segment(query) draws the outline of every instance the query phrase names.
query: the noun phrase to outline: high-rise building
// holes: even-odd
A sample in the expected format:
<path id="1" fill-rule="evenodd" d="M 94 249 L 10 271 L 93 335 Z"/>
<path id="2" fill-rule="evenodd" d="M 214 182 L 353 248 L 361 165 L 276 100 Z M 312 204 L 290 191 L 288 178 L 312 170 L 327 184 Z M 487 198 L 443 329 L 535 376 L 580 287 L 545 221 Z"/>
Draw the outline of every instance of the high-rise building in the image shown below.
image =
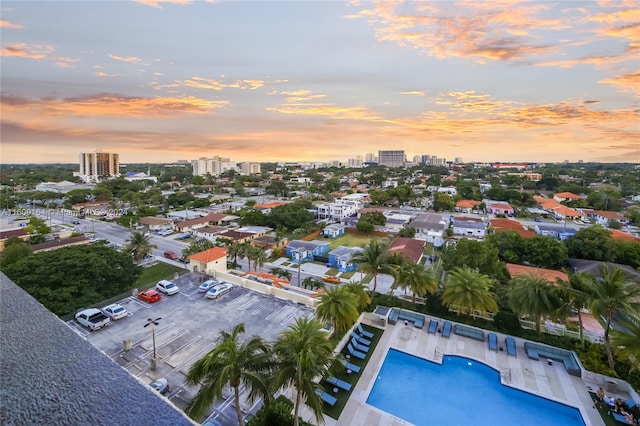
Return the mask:
<path id="1" fill-rule="evenodd" d="M 430 155 L 426 154 L 423 154 L 421 157 L 421 164 L 425 165 L 429 165 L 430 163 Z"/>
<path id="2" fill-rule="evenodd" d="M 362 161 L 362 157 L 359 155 L 357 155 L 355 159 L 348 159 L 348 167 L 355 168 L 363 167 L 362 166 L 363 162 Z"/>
<path id="3" fill-rule="evenodd" d="M 454 159 L 454 163 L 459 164 L 463 163 L 463 161 L 462 157 L 455 157 Z"/>
<path id="4" fill-rule="evenodd" d="M 368 163 L 377 163 L 377 159 L 378 160 L 374 153 L 366 153 L 365 158 L 365 162 Z"/>
<path id="5" fill-rule="evenodd" d="M 242 174 L 245 175 L 249 175 L 260 174 L 261 172 L 261 167 L 260 163 L 248 162 L 244 162 L 246 163 L 241 163 L 240 168 Z"/>
<path id="6" fill-rule="evenodd" d="M 104 177 L 117 177 L 120 175 L 119 168 L 119 154 L 115 153 L 107 153 L 99 151 L 92 153 L 79 153 L 79 169 L 78 176 L 85 182 L 97 182 Z"/>
<path id="7" fill-rule="evenodd" d="M 405 167 L 405 159 L 406 159 L 404 150 L 387 150 L 383 151 L 378 151 L 378 164 L 389 167 Z"/>
<path id="8" fill-rule="evenodd" d="M 191 161 L 194 176 L 207 176 L 205 175 L 217 176 L 226 171 L 231 170 L 235 170 L 237 166 L 235 162 L 231 162 L 228 158 L 223 158 L 216 156 L 212 158 L 203 157 L 196 160 Z"/>

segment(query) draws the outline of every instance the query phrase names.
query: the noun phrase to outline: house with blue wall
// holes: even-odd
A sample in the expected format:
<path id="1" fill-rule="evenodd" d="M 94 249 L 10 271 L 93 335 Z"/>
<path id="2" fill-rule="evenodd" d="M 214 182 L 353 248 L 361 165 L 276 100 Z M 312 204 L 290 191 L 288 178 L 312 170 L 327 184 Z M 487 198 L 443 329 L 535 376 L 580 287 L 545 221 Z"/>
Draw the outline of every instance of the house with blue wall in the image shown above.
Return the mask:
<path id="1" fill-rule="evenodd" d="M 290 258 L 293 263 L 297 263 L 309 261 L 313 261 L 315 256 L 325 256 L 329 250 L 329 243 L 324 241 L 316 240 L 311 241 L 293 240 L 286 246 L 286 255 Z"/>
<path id="2" fill-rule="evenodd" d="M 327 226 L 323 229 L 323 236 L 330 238 L 336 238 L 344 234 L 345 233 L 346 225 L 347 224 L 337 223 L 336 224 L 332 224 Z"/>
<path id="3" fill-rule="evenodd" d="M 364 251 L 364 249 L 357 247 L 350 247 L 338 246 L 330 252 L 328 257 L 329 259 L 328 263 L 331 267 L 335 267 L 340 272 L 344 272 L 353 271 L 358 269 L 358 264 L 352 260 L 356 254 Z"/>

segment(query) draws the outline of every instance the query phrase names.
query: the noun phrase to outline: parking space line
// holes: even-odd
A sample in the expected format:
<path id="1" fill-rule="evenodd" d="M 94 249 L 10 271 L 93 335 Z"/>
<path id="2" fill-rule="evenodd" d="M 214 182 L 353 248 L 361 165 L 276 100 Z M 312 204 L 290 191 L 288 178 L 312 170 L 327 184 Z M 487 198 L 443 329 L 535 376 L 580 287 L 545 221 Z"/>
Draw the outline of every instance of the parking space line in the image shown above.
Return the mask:
<path id="1" fill-rule="evenodd" d="M 264 319 L 268 320 L 272 319 L 275 316 L 281 311 L 286 308 L 286 306 L 282 306 L 277 310 L 273 312 Z"/>
<path id="2" fill-rule="evenodd" d="M 292 312 L 291 312 L 284 320 L 280 322 L 280 325 L 285 325 L 295 316 L 296 312 L 296 311 Z"/>
<path id="3" fill-rule="evenodd" d="M 253 299 L 238 308 L 238 310 L 242 311 L 245 310 L 259 301 L 257 299 Z"/>
<path id="4" fill-rule="evenodd" d="M 151 308 L 151 305 L 147 303 L 141 301 L 136 298 L 131 298 L 131 302 L 132 301 L 137 304 L 143 307 L 148 309 Z"/>

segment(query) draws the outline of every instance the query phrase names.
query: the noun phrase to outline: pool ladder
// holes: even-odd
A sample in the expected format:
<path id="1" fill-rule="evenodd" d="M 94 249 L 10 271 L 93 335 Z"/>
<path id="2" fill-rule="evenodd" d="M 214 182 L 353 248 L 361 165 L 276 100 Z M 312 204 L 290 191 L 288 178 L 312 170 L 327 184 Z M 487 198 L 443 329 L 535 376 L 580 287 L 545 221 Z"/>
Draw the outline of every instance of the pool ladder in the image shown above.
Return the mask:
<path id="1" fill-rule="evenodd" d="M 434 358 L 436 361 L 441 360 L 443 359 L 444 355 L 444 351 L 443 351 L 437 347 L 436 347 L 434 351 Z"/>
<path id="2" fill-rule="evenodd" d="M 509 368 L 499 369 L 500 373 L 500 376 L 504 382 L 509 383 L 511 383 L 512 376 L 511 375 L 511 369 Z"/>

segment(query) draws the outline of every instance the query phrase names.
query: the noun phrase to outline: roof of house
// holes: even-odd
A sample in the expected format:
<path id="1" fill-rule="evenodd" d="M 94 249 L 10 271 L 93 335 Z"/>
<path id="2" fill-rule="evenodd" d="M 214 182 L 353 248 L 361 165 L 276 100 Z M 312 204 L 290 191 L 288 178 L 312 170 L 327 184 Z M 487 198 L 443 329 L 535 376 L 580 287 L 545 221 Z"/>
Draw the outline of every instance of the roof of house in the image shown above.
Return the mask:
<path id="1" fill-rule="evenodd" d="M 289 242 L 286 248 L 297 249 L 302 249 L 311 251 L 316 249 L 318 247 L 324 245 L 329 245 L 329 242 L 316 240 L 308 241 L 298 240 L 294 240 Z"/>
<path id="2" fill-rule="evenodd" d="M 139 219 L 139 223 L 142 225 L 161 225 L 168 224 L 172 223 L 172 220 L 167 218 L 162 218 L 151 216 L 147 216 Z"/>
<path id="3" fill-rule="evenodd" d="M 76 236 L 78 237 L 73 237 L 58 239 L 39 244 L 35 244 L 31 246 L 33 252 L 73 245 L 82 244 L 87 244 L 91 241 L 84 236 Z"/>
<path id="4" fill-rule="evenodd" d="M 629 278 L 640 281 L 640 273 L 630 266 L 616 263 L 608 263 L 599 261 L 571 258 L 570 258 L 566 261 L 573 268 L 575 272 L 586 272 L 593 276 L 600 276 L 600 271 L 601 267 L 622 269 Z"/>
<path id="5" fill-rule="evenodd" d="M 536 235 L 535 231 L 529 230 L 524 227 L 519 221 L 503 218 L 496 219 L 491 219 L 490 223 L 493 228 L 494 232 L 498 232 L 513 231 L 517 232 L 522 238 L 530 238 Z"/>
<path id="6" fill-rule="evenodd" d="M 4 231 L 0 231 L 0 240 L 9 239 L 7 238 L 14 237 L 19 237 L 29 235 L 29 233 L 26 229 L 22 228 L 18 229 Z"/>
<path id="7" fill-rule="evenodd" d="M 554 197 L 569 199 L 582 199 L 586 197 L 569 192 L 560 192 L 562 193 L 558 193 L 554 194 Z"/>
<path id="8" fill-rule="evenodd" d="M 201 227 L 194 230 L 195 233 L 203 233 L 218 234 L 223 232 L 227 230 L 228 228 L 221 226 L 215 226 L 209 225 L 207 226 Z"/>
<path id="9" fill-rule="evenodd" d="M 399 253 L 413 261 L 418 262 L 422 256 L 424 251 L 425 243 L 426 242 L 415 239 L 402 237 L 397 237 L 389 247 L 387 251 L 390 254 L 395 253 Z"/>
<path id="10" fill-rule="evenodd" d="M 507 263 L 506 266 L 508 271 L 512 278 L 515 278 L 522 275 L 533 274 L 544 278 L 548 280 L 549 282 L 556 283 L 558 279 L 563 280 L 568 280 L 568 275 L 564 272 L 555 270 L 547 269 L 515 264 Z"/>
<path id="11" fill-rule="evenodd" d="M 228 239 L 234 241 L 238 241 L 252 236 L 256 234 L 249 232 L 240 232 L 233 230 L 229 230 L 229 231 L 219 234 L 218 237 Z"/>
<path id="12" fill-rule="evenodd" d="M 346 224 L 340 223 L 335 223 L 337 224 L 333 224 L 327 225 L 324 229 L 324 231 L 339 231 L 346 228 L 347 226 Z"/>
<path id="13" fill-rule="evenodd" d="M 83 425 L 111 423 L 144 425 L 167 424 L 183 426 L 196 424 L 148 385 L 152 379 L 138 379 L 91 344 L 4 275 L 0 273 L 0 322 L 2 326 L 2 381 L 1 385 L 2 401 L 1 423 L 8 425 L 63 424 Z"/>
<path id="14" fill-rule="evenodd" d="M 272 201 L 274 202 L 256 204 L 253 208 L 260 209 L 271 209 L 278 206 L 284 205 L 287 203 L 280 201 Z"/>
<path id="15" fill-rule="evenodd" d="M 610 231 L 611 238 L 618 240 L 627 241 L 636 241 L 640 240 L 640 238 L 637 237 L 633 235 L 619 230 L 612 229 L 608 230 Z"/>
<path id="16" fill-rule="evenodd" d="M 482 222 L 483 224 L 484 220 L 481 218 L 469 217 L 461 216 L 457 216 L 455 217 L 454 218 L 454 222 Z"/>
<path id="17" fill-rule="evenodd" d="M 567 207 L 563 205 L 558 205 L 550 208 L 553 210 L 563 216 L 572 217 L 582 217 L 586 216 L 582 213 L 572 208 Z"/>
<path id="18" fill-rule="evenodd" d="M 560 224 L 537 223 L 536 228 L 541 231 L 550 231 L 558 233 L 576 233 L 578 228 L 572 227 L 568 227 L 564 225 Z"/>
<path id="19" fill-rule="evenodd" d="M 622 215 L 617 212 L 611 211 L 606 211 L 587 209 L 581 209 L 585 214 L 590 215 L 597 215 L 602 217 L 606 219 L 625 220 L 625 216 Z"/>
<path id="20" fill-rule="evenodd" d="M 364 251 L 364 249 L 359 247 L 352 247 L 338 246 L 327 254 L 332 255 L 344 260 L 348 260 L 352 258 L 356 254 Z"/>
<path id="21" fill-rule="evenodd" d="M 482 203 L 480 201 L 472 200 L 460 200 L 456 203 L 456 207 L 461 208 L 472 208 L 476 206 L 478 206 Z"/>
<path id="22" fill-rule="evenodd" d="M 492 204 L 491 207 L 493 209 L 512 210 L 513 210 L 513 208 L 512 206 L 508 204 L 504 204 L 496 203 L 497 204 Z"/>
<path id="23" fill-rule="evenodd" d="M 226 248 L 214 247 L 209 249 L 189 256 L 189 259 L 201 262 L 207 263 L 224 257 L 228 254 Z"/>
<path id="24" fill-rule="evenodd" d="M 212 213 L 205 216 L 187 220 L 182 221 L 177 223 L 176 226 L 181 227 L 187 227 L 204 223 L 215 222 L 219 222 L 226 218 L 229 215 Z"/>

